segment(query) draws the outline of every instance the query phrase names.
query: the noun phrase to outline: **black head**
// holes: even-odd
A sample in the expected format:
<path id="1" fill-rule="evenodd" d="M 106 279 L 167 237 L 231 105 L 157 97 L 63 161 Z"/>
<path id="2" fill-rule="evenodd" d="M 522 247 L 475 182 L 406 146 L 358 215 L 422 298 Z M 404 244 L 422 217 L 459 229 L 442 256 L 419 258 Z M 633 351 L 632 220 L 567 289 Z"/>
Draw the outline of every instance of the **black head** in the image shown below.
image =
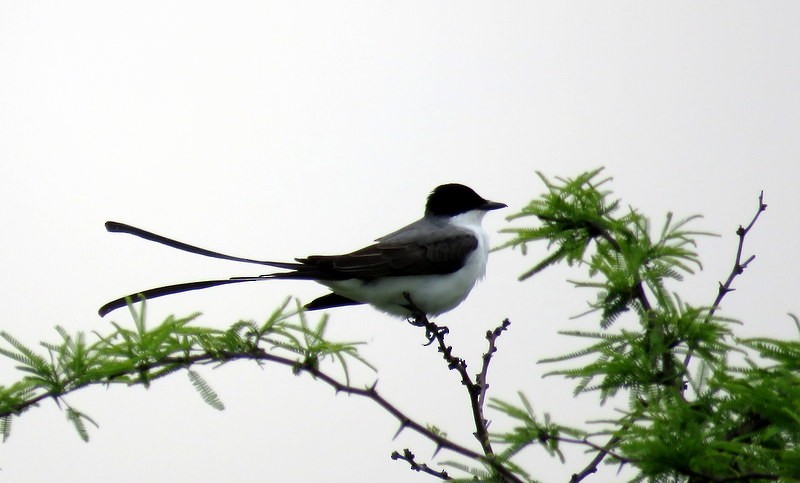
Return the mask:
<path id="1" fill-rule="evenodd" d="M 474 210 L 481 210 L 488 211 L 506 207 L 506 204 L 489 201 L 483 198 L 470 188 L 460 184 L 452 184 L 446 184 L 436 187 L 427 199 L 425 214 L 429 216 L 454 216 Z"/>

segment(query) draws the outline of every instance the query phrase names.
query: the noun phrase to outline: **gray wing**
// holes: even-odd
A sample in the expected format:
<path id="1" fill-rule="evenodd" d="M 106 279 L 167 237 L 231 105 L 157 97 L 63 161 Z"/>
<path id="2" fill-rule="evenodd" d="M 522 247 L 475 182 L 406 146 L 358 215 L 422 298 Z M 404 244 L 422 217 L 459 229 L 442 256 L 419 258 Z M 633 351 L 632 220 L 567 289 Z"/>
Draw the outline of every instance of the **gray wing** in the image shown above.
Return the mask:
<path id="1" fill-rule="evenodd" d="M 455 272 L 463 266 L 465 259 L 478 247 L 478 241 L 474 234 L 467 230 L 436 223 L 423 219 L 393 233 L 378 239 L 377 243 L 359 250 L 347 254 L 330 256 L 312 256 L 297 260 L 302 265 L 285 278 L 311 278 L 321 280 L 338 280 L 354 278 L 366 280 L 388 276 L 398 276 L 444 274 Z"/>

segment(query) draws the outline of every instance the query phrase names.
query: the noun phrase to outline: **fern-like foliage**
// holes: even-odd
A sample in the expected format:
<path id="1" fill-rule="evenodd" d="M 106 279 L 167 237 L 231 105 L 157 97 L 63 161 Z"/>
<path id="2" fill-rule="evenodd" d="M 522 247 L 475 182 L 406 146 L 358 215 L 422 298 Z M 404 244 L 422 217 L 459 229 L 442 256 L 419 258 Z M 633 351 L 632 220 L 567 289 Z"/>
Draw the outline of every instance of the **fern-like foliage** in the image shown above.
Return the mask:
<path id="1" fill-rule="evenodd" d="M 218 395 L 198 372 L 192 370 L 188 370 L 187 373 L 192 384 L 204 401 L 213 408 L 221 411 L 225 409 L 224 405 Z"/>
<path id="2" fill-rule="evenodd" d="M 500 231 L 513 237 L 498 248 L 519 248 L 526 254 L 529 243 L 545 241 L 550 253 L 521 275 L 523 281 L 547 267 L 561 262 L 587 267 L 587 274 L 594 280 L 575 282 L 576 286 L 597 288 L 597 301 L 591 304 L 592 308 L 601 312 L 603 326 L 608 327 L 624 313 L 632 309 L 639 313 L 648 310 L 650 301 L 645 298 L 645 286 L 658 301 L 668 303 L 672 295 L 664 288 L 667 280 L 682 280 L 683 275 L 702 267 L 696 250 L 696 237 L 710 233 L 688 229 L 688 225 L 699 217 L 693 216 L 675 221 L 673 214 L 669 213 L 657 237 L 652 236 L 650 220 L 632 208 L 622 210 L 620 200 L 611 198 L 611 193 L 605 189 L 612 179 L 601 177 L 602 168 L 568 179 L 557 178 L 555 183 L 538 172 L 548 191 L 531 202 L 519 212 L 510 216 L 509 222 L 534 217 L 540 222 L 540 226 L 508 228 Z"/>
<path id="3" fill-rule="evenodd" d="M 2 441 L 5 442 L 10 435 L 12 425 L 13 417 L 12 415 L 8 415 L 0 418 L 0 433 L 2 433 Z"/>
<path id="4" fill-rule="evenodd" d="M 563 463 L 565 459 L 559 447 L 559 442 L 563 435 L 573 438 L 582 438 L 586 436 L 585 432 L 579 429 L 558 424 L 552 421 L 550 415 L 545 413 L 541 421 L 535 414 L 531 403 L 524 394 L 519 393 L 520 404 L 511 404 L 498 399 L 492 399 L 490 407 L 504 413 L 517 423 L 510 432 L 493 434 L 493 439 L 509 447 L 502 456 L 508 459 L 526 447 L 533 445 L 539 445 L 549 454 L 556 457 Z"/>
<path id="5" fill-rule="evenodd" d="M 133 320 L 131 328 L 113 322 L 114 331 L 108 335 L 94 334 L 96 340 L 90 343 L 85 333 L 71 334 L 61 327 L 55 328 L 61 340 L 54 343 L 42 341 L 43 355 L 4 331 L 0 335 L 7 345 L 0 347 L 0 354 L 16 362 L 24 377 L 9 386 L 0 386 L 0 432 L 5 440 L 9 437 L 13 418 L 50 397 L 60 404 L 65 403 L 66 417 L 83 441 L 89 439 L 87 423 L 98 426 L 89 416 L 65 402 L 69 393 L 86 386 L 100 384 L 147 385 L 174 372 L 187 369 L 190 382 L 205 402 L 215 409 L 224 409 L 221 398 L 193 366 L 208 364 L 221 364 L 242 359 L 275 362 L 297 368 L 318 368 L 324 359 L 330 357 L 338 363 L 347 378 L 347 364 L 352 360 L 366 363 L 357 353 L 357 343 L 333 342 L 325 340 L 326 317 L 312 328 L 301 310 L 289 310 L 289 298 L 263 322 L 241 321 L 224 330 L 195 325 L 198 314 L 180 318 L 170 317 L 154 327 L 148 327 L 144 305 L 140 311 L 130 308 Z"/>
<path id="6" fill-rule="evenodd" d="M 99 427 L 96 422 L 87 415 L 76 409 L 70 406 L 67 406 L 66 413 L 67 418 L 73 425 L 80 438 L 85 442 L 89 442 L 89 434 L 86 428 L 86 421 L 97 427 Z"/>
<path id="7" fill-rule="evenodd" d="M 759 197 L 759 210 L 747 229 L 739 228 L 739 245 L 734 270 L 712 306 L 686 304 L 674 291 L 676 284 L 702 267 L 697 250 L 697 238 L 711 234 L 691 227 L 700 217 L 677 218 L 670 212 L 655 231 L 649 218 L 632 208 L 626 208 L 607 191 L 610 181 L 599 169 L 572 178 L 551 180 L 540 174 L 547 191 L 510 218 L 510 222 L 535 221 L 534 225 L 504 229 L 513 237 L 500 248 L 519 248 L 525 254 L 530 243 L 544 242 L 549 252 L 520 275 L 521 281 L 561 261 L 582 270 L 586 279 L 572 282 L 576 287 L 596 292 L 584 315 L 597 314 L 596 328 L 560 331 L 562 335 L 584 339 L 587 344 L 581 349 L 539 361 L 559 365 L 547 374 L 576 380 L 575 393 L 597 392 L 601 404 L 623 394 L 627 403 L 618 419 L 607 422 L 608 443 L 600 447 L 580 438 L 581 430 L 573 430 L 574 438 L 561 436 L 559 426 L 536 422 L 525 399 L 522 406 L 496 401 L 494 407 L 516 422 L 512 430 L 499 435 L 511 450 L 539 441 L 554 456 L 561 457 L 557 444 L 567 442 L 590 446 L 600 457 L 572 479 L 577 482 L 593 473 L 599 460 L 635 466 L 639 472 L 633 481 L 715 481 L 800 480 L 800 341 L 764 338 L 736 339 L 731 328 L 739 321 L 717 314 L 720 299 L 731 290 L 730 282 L 745 269 L 740 259 L 744 236 L 766 206 Z M 615 326 L 624 315 L 627 319 L 624 328 Z M 799 331 L 800 320 L 792 316 Z"/>

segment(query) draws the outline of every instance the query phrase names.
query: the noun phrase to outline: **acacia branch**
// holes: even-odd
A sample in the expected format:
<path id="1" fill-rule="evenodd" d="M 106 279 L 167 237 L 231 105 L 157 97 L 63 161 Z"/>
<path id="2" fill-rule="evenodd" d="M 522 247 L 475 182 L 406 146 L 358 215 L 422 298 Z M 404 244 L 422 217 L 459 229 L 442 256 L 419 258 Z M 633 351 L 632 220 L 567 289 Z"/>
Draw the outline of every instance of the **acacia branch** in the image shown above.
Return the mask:
<path id="1" fill-rule="evenodd" d="M 60 400 L 71 393 L 90 386 L 114 384 L 146 384 L 181 369 L 188 369 L 195 365 L 222 364 L 238 360 L 252 360 L 258 362 L 270 362 L 289 367 L 297 374 L 306 373 L 330 386 L 338 393 L 360 396 L 370 400 L 400 421 L 400 431 L 410 429 L 435 443 L 437 450 L 446 449 L 472 460 L 484 463 L 493 468 L 506 482 L 522 482 L 495 459 L 491 447 L 481 406 L 476 402 L 485 389 L 481 390 L 478 384 L 473 384 L 466 371 L 466 362 L 452 354 L 452 348 L 445 345 L 444 335 L 447 331 L 446 327 L 439 327 L 424 318 L 423 324 L 432 340 L 438 340 L 440 350 L 451 369 L 456 368 L 462 377 L 462 382 L 468 387 L 476 421 L 482 421 L 475 434 L 482 445 L 483 453 L 477 452 L 455 442 L 414 420 L 379 393 L 376 388 L 377 382 L 370 387 L 357 387 L 341 381 L 318 368 L 318 359 L 313 356 L 299 359 L 274 354 L 256 345 L 243 351 L 210 350 L 177 356 L 167 355 L 126 367 L 115 372 L 106 372 L 92 376 L 85 374 L 62 379 L 56 388 L 48 389 L 25 400 L 16 402 L 12 407 L 0 411 L 0 419 L 20 414 L 47 399 Z M 483 381 L 488 368 L 488 361 L 495 350 L 494 341 L 509 323 L 505 322 L 491 333 L 489 351 L 484 357 Z M 416 470 L 435 475 L 442 479 L 450 479 L 444 471 L 438 472 L 415 462 Z M 393 454 L 393 459 L 402 459 L 411 464 L 410 451 L 399 458 Z"/>
<path id="2" fill-rule="evenodd" d="M 754 226 L 760 215 L 767 207 L 763 200 L 763 190 L 758 197 L 758 209 L 746 228 L 740 225 L 736 232 L 739 239 L 734 265 L 726 281 L 720 284 L 717 296 L 706 317 L 706 321 L 710 320 L 718 309 L 725 295 L 734 290 L 731 286 L 736 277 L 742 274 L 749 264 L 754 260 L 755 256 L 751 255 L 746 260 L 742 260 L 743 247 L 746 236 Z M 597 467 L 621 440 L 621 436 L 619 434 L 612 437 L 599 451 L 593 460 L 580 472 L 573 475 L 570 482 L 576 483 L 597 471 Z M 635 288 L 636 295 L 646 312 L 651 309 L 640 281 Z M 690 348 L 684 360 L 684 367 L 688 367 L 694 351 Z M 605 235 L 604 239 L 614 239 L 609 235 Z M 612 243 L 613 247 L 618 247 L 619 243 Z"/>
<path id="3" fill-rule="evenodd" d="M 739 226 L 736 232 L 739 239 L 734 266 L 725 283 L 720 283 L 717 296 L 706 318 L 707 322 L 712 318 L 726 294 L 734 290 L 731 286 L 736 277 L 742 274 L 749 264 L 754 260 L 756 256 L 752 255 L 743 261 L 742 255 L 745 237 L 753 227 L 761 214 L 767 207 L 763 200 L 763 190 L 758 197 L 758 208 L 754 216 L 746 227 Z M 571 483 L 575 483 L 580 481 L 590 474 L 596 472 L 599 465 L 622 438 L 618 435 L 614 435 L 599 451 L 593 460 L 580 472 L 572 476 Z M 634 287 L 634 294 L 642 306 L 645 312 L 650 313 L 652 308 L 644 290 L 642 282 L 640 280 Z M 602 227 L 594 227 L 597 233 L 613 247 L 616 251 L 620 251 L 620 244 Z M 688 367 L 693 355 L 693 349 L 690 348 L 684 360 L 684 367 Z M 663 369 L 667 374 L 667 362 L 672 363 L 669 354 L 665 354 L 663 360 L 665 364 Z"/>
<path id="4" fill-rule="evenodd" d="M 297 360 L 269 353 L 258 346 L 246 352 L 204 352 L 181 357 L 167 357 L 140 365 L 130 369 L 107 375 L 103 378 L 80 384 L 73 385 L 66 381 L 63 390 L 47 391 L 17 405 L 15 409 L 0 412 L 0 418 L 19 414 L 46 399 L 60 399 L 69 394 L 83 388 L 95 385 L 106 385 L 128 376 L 140 376 L 159 369 L 170 369 L 162 375 L 170 374 L 175 370 L 196 365 L 218 364 L 241 360 L 266 361 L 289 367 L 298 373 L 304 372 L 332 387 L 335 391 L 367 398 L 375 403 L 401 422 L 401 429 L 409 428 L 435 443 L 438 448 L 443 448 L 474 460 L 488 461 L 486 456 L 456 443 L 432 431 L 422 424 L 415 421 L 377 392 L 375 385 L 362 388 L 342 383 L 332 376 L 320 370 L 312 364 L 303 364 Z M 147 381 L 159 378 L 158 374 Z"/>

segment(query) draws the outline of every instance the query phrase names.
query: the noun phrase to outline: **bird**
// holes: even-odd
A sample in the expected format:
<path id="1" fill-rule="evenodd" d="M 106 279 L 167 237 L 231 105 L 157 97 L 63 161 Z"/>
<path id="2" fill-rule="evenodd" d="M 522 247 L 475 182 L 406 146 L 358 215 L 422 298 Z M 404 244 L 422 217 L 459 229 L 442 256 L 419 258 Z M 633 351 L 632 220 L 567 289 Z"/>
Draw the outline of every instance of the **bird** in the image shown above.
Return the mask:
<path id="1" fill-rule="evenodd" d="M 105 223 L 107 231 L 129 234 L 185 251 L 209 257 L 268 266 L 286 271 L 254 276 L 242 276 L 225 279 L 203 280 L 151 288 L 108 302 L 98 310 L 100 316 L 139 300 L 230 284 L 277 279 L 288 280 L 312 280 L 330 289 L 330 293 L 317 298 L 304 306 L 307 311 L 354 305 L 367 304 L 387 314 L 407 318 L 418 312 L 435 317 L 453 309 L 464 301 L 476 283 L 485 276 L 489 247 L 489 238 L 481 224 L 487 212 L 507 207 L 504 203 L 486 200 L 464 184 L 450 183 L 437 186 L 427 197 L 423 218 L 377 239 L 370 245 L 352 252 L 338 255 L 313 255 L 290 262 L 259 260 L 228 255 L 171 239 L 124 223 L 109 221 Z"/>

